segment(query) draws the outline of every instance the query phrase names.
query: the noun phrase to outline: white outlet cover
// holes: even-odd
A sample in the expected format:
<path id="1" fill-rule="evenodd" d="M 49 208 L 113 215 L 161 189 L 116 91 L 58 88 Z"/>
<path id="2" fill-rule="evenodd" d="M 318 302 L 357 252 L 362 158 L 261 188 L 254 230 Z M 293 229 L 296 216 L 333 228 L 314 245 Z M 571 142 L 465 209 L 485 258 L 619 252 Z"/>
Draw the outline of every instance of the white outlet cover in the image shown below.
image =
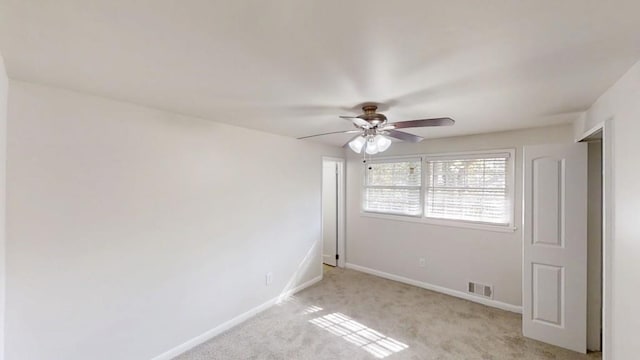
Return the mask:
<path id="1" fill-rule="evenodd" d="M 425 267 L 426 265 L 426 259 L 424 258 L 419 258 L 419 266 L 421 267 Z"/>

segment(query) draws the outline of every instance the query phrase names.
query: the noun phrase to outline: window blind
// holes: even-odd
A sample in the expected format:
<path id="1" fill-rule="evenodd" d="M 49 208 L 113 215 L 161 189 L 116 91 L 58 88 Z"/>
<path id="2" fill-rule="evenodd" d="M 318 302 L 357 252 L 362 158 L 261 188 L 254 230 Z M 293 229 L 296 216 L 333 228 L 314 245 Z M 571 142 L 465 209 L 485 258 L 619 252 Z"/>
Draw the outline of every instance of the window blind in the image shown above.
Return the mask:
<path id="1" fill-rule="evenodd" d="M 363 198 L 363 211 L 382 213 L 401 215 L 418 216 L 422 215 L 422 198 L 421 194 L 422 176 L 421 158 L 414 159 L 394 160 L 379 162 L 368 163 L 365 168 L 365 182 Z"/>
<path id="2" fill-rule="evenodd" d="M 510 202 L 508 176 L 508 167 L 509 153 L 505 154 L 477 155 L 470 158 L 439 158 L 427 159 L 426 164 L 428 177 L 425 192 L 425 216 L 431 218 L 460 220 L 476 222 L 506 225 L 510 223 Z"/>

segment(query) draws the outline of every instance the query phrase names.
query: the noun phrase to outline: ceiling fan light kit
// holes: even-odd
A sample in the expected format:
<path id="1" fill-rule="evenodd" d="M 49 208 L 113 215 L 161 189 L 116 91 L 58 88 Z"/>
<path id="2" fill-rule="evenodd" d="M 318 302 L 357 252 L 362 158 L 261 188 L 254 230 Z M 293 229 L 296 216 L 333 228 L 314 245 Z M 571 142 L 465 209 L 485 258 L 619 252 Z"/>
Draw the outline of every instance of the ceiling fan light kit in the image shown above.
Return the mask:
<path id="1" fill-rule="evenodd" d="M 360 135 L 359 135 L 352 140 L 348 143 L 349 147 L 355 152 L 357 153 L 361 153 L 367 141 L 365 137 Z"/>
<path id="2" fill-rule="evenodd" d="M 392 142 L 389 137 L 403 141 L 414 142 L 419 142 L 425 139 L 422 137 L 394 129 L 403 128 L 427 127 L 438 126 L 451 126 L 456 122 L 450 118 L 439 118 L 412 120 L 392 123 L 388 123 L 386 115 L 376 112 L 378 106 L 374 104 L 367 104 L 362 107 L 364 113 L 357 116 L 340 116 L 340 118 L 349 119 L 358 130 L 339 131 L 302 137 L 297 139 L 301 139 L 332 134 L 361 132 L 361 134 L 352 139 L 347 144 L 355 153 L 365 153 L 371 155 L 386 151 L 390 146 Z"/>
<path id="3" fill-rule="evenodd" d="M 357 153 L 362 153 L 363 148 L 367 154 L 372 155 L 382 152 L 386 151 L 391 145 L 392 141 L 386 137 L 378 134 L 379 135 L 361 135 L 351 140 L 348 144 L 353 151 Z"/>

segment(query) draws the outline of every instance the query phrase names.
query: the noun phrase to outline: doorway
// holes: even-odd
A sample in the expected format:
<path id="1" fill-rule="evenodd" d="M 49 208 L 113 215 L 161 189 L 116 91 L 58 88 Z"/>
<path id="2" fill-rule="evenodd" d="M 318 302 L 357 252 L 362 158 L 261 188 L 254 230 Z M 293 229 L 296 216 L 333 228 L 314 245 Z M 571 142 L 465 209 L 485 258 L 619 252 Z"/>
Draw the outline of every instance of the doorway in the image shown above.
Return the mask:
<path id="1" fill-rule="evenodd" d="M 580 141 L 588 143 L 588 185 L 587 214 L 588 226 L 587 230 L 588 252 L 587 295 L 587 350 L 592 351 L 602 351 L 602 334 L 603 274 L 603 168 L 602 130 L 600 128 Z"/>
<path id="2" fill-rule="evenodd" d="M 611 273 L 612 257 L 611 244 L 613 237 L 613 229 L 612 225 L 613 215 L 613 138 L 614 126 L 613 119 L 609 119 L 596 125 L 582 134 L 577 141 L 587 143 L 589 147 L 589 189 L 594 191 L 590 196 L 589 218 L 595 222 L 595 226 L 589 228 L 589 249 L 593 251 L 590 257 L 589 266 L 599 267 L 597 262 L 601 263 L 599 269 L 592 271 L 588 279 L 588 286 L 595 291 L 589 291 L 589 319 L 587 335 L 589 350 L 599 348 L 602 352 L 602 360 L 611 360 L 611 300 L 612 296 L 611 281 Z M 599 298 L 597 298 L 598 280 L 600 281 Z M 600 189 L 599 205 L 597 193 Z"/>
<path id="3" fill-rule="evenodd" d="M 336 267 L 344 267 L 344 225 L 344 170 L 345 166 L 344 159 L 323 157 L 322 172 L 322 263 L 329 266 Z"/>
<path id="4" fill-rule="evenodd" d="M 603 359 L 610 359 L 610 308 L 611 290 L 610 281 L 611 253 L 610 248 L 612 208 L 611 200 L 612 164 L 611 121 L 607 121 L 586 132 L 576 140 L 579 144 L 565 146 L 564 152 L 558 149 L 554 155 L 551 147 L 526 147 L 524 153 L 525 181 L 523 286 L 523 331 L 526 336 L 580 352 L 591 351 L 602 351 Z M 561 250 L 568 250 L 571 245 L 570 263 L 562 264 Z M 581 149 L 580 159 L 570 157 L 569 148 Z M 568 221 L 578 219 L 581 226 L 568 226 Z M 554 322 L 561 326 L 543 328 L 543 325 L 554 325 Z M 574 296 L 574 301 L 569 301 L 568 297 L 580 293 L 579 297 Z M 566 331 L 569 336 L 564 339 L 562 331 Z M 578 159 L 581 165 L 579 169 L 575 166 Z M 558 254 L 550 255 L 553 250 L 557 250 Z M 548 228 L 553 229 L 548 233 L 543 232 Z M 570 303 L 572 308 L 562 308 Z"/>

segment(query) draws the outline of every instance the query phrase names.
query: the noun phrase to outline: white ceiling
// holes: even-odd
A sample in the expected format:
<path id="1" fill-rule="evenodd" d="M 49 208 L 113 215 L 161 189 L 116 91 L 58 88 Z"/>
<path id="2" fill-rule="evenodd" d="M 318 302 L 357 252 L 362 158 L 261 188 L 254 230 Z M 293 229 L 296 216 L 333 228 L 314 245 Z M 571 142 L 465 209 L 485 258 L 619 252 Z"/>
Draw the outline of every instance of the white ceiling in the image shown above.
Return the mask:
<path id="1" fill-rule="evenodd" d="M 374 101 L 388 104 L 390 121 L 449 116 L 457 120 L 455 127 L 412 129 L 408 131 L 430 138 L 530 127 L 570 122 L 640 58 L 640 1 L 565 0 L 403 1 L 288 0 L 272 1 L 166 1 L 0 0 L 0 47 L 11 78 L 47 84 L 294 137 L 352 128 L 349 122 L 336 117 L 340 114 L 356 114 L 359 102 Z M 316 140 L 339 145 L 350 137 L 337 135 Z"/>

